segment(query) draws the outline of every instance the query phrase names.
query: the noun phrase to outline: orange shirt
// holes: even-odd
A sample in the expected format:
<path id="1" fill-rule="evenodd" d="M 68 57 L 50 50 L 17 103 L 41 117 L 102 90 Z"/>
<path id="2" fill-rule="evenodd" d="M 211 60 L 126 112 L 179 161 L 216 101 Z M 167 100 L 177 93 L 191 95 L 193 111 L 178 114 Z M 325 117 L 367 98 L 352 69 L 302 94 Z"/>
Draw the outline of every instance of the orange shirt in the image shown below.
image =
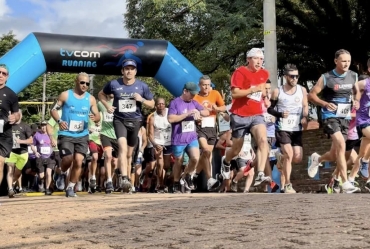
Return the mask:
<path id="1" fill-rule="evenodd" d="M 225 103 L 220 93 L 216 90 L 213 90 L 209 92 L 208 96 L 203 96 L 205 97 L 198 95 L 198 94 L 194 96 L 194 100 L 196 101 L 205 108 L 207 109 L 211 109 L 213 107 L 211 106 L 215 104 L 218 106 L 224 106 L 225 104 Z M 212 116 L 216 117 L 217 113 L 213 111 L 211 111 L 210 114 L 210 116 Z"/>
<path id="2" fill-rule="evenodd" d="M 269 77 L 269 74 L 267 70 L 263 69 L 258 70 L 257 72 L 253 72 L 249 70 L 244 66 L 238 68 L 233 74 L 231 80 L 231 88 L 239 88 L 244 90 L 249 89 L 260 84 L 265 84 Z M 244 97 L 235 99 L 232 100 L 232 106 L 230 110 L 231 113 L 241 116 L 246 117 L 260 115 L 264 114 L 263 113 L 261 102 L 261 99 L 257 100 L 256 94 L 255 96 Z"/>

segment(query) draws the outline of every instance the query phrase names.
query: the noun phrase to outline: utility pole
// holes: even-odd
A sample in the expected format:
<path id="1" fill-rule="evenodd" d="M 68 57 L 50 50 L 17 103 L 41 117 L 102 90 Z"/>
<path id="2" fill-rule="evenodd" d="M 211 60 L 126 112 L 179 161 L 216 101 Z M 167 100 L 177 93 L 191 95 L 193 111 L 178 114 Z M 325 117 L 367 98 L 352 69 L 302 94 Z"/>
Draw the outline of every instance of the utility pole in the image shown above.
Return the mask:
<path id="1" fill-rule="evenodd" d="M 96 75 L 92 74 L 88 76 L 90 76 L 90 94 L 93 95 L 94 93 L 94 83 L 93 85 L 94 81 L 93 83 L 94 79 L 94 76 Z"/>
<path id="2" fill-rule="evenodd" d="M 46 98 L 46 85 L 47 77 L 47 73 L 44 73 L 43 78 L 43 89 L 42 104 L 42 121 L 46 120 L 45 119 L 46 105 L 45 106 Z"/>
<path id="3" fill-rule="evenodd" d="M 279 86 L 278 85 L 277 60 L 277 49 L 276 26 L 276 4 L 275 0 L 264 0 L 263 5 L 263 11 L 264 33 L 264 41 L 265 63 L 265 69 L 269 71 L 270 74 L 271 88 L 274 89 Z"/>

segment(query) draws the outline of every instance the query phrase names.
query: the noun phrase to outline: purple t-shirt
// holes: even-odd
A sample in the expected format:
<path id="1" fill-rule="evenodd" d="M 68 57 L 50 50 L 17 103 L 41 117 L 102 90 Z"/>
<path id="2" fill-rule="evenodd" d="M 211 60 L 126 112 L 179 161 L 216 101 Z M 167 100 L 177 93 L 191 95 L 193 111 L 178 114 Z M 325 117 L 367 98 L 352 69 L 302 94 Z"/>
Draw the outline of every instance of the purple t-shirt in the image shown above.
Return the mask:
<path id="1" fill-rule="evenodd" d="M 53 151 L 51 144 L 51 141 L 47 133 L 44 133 L 36 132 L 34 136 L 33 137 L 33 145 L 37 147 L 37 150 L 40 154 L 42 159 L 43 158 L 49 158 Z"/>
<path id="2" fill-rule="evenodd" d="M 370 79 L 368 78 L 366 79 L 365 80 L 365 88 L 360 100 L 360 108 L 357 110 L 356 115 L 356 125 L 358 126 L 368 124 L 370 124 L 370 96 L 369 98 L 370 92 Z"/>
<path id="3" fill-rule="evenodd" d="M 190 116 L 177 123 L 172 123 L 172 137 L 171 141 L 172 145 L 185 145 L 189 144 L 193 141 L 198 139 L 198 137 L 195 128 L 195 122 L 193 116 Z M 197 102 L 193 100 L 187 102 L 178 97 L 170 102 L 168 110 L 168 115 L 180 115 L 188 112 L 195 109 L 199 111 L 203 110 L 203 107 Z"/>

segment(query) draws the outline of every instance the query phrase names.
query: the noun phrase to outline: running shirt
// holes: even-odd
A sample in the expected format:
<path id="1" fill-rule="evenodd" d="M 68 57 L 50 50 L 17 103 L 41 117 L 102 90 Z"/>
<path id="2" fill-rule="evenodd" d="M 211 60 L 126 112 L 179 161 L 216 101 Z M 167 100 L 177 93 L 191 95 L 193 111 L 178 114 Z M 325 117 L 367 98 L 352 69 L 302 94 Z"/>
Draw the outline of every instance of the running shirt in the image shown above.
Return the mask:
<path id="1" fill-rule="evenodd" d="M 12 137 L 12 125 L 8 123 L 8 120 L 9 112 L 14 113 L 19 111 L 19 105 L 18 98 L 14 91 L 9 88 L 9 87 L 5 86 L 4 87 L 0 89 L 0 137 Z"/>
<path id="2" fill-rule="evenodd" d="M 107 112 L 107 110 L 104 105 L 100 102 L 98 102 L 98 109 L 101 113 L 101 118 L 102 116 L 101 123 L 101 129 L 100 134 L 113 139 L 116 139 L 116 137 L 113 124 L 113 119 L 114 115 Z M 113 100 L 107 102 L 110 104 L 114 103 L 113 102 Z"/>
<path id="3" fill-rule="evenodd" d="M 153 116 L 154 120 L 154 140 L 155 144 L 161 145 L 164 146 L 170 146 L 171 144 L 172 127 L 170 123 L 168 121 L 168 109 L 167 107 L 164 111 L 164 116 L 159 115 L 156 111 L 150 116 Z M 151 143 L 148 138 L 148 143 L 147 147 L 149 148 L 153 147 L 152 143 Z"/>
<path id="4" fill-rule="evenodd" d="M 68 130 L 59 130 L 57 134 L 70 137 L 80 137 L 87 136 L 89 133 L 88 127 L 90 107 L 90 94 L 87 92 L 85 93 L 83 98 L 77 98 L 74 94 L 74 90 L 68 90 L 68 96 L 65 102 L 62 107 L 62 113 L 61 120 L 66 122 L 68 126 Z"/>
<path id="5" fill-rule="evenodd" d="M 47 133 L 44 133 L 36 132 L 34 136 L 33 137 L 33 145 L 36 146 L 38 152 L 40 153 L 42 159 L 43 158 L 49 158 L 50 156 L 53 152 L 50 138 Z"/>
<path id="6" fill-rule="evenodd" d="M 256 72 L 252 72 L 243 66 L 238 68 L 233 74 L 231 80 L 231 88 L 238 88 L 246 90 L 257 86 L 261 84 L 265 84 L 269 78 L 269 74 L 267 70 L 261 69 Z M 259 115 L 263 114 L 261 103 L 262 97 L 262 92 L 256 92 L 245 97 L 234 99 L 232 101 L 231 113 L 241 116 L 246 117 Z"/>
<path id="7" fill-rule="evenodd" d="M 322 91 L 322 99 L 329 103 L 334 103 L 338 108 L 334 111 L 329 111 L 324 107 L 321 109 L 322 113 L 322 119 L 335 118 L 340 118 L 351 119 L 350 114 L 352 108 L 351 104 L 352 96 L 352 90 L 354 85 L 357 81 L 358 75 L 354 72 L 349 70 L 349 71 L 339 76 L 334 70 L 330 71 L 330 72 L 323 74 L 324 85 L 324 89 Z"/>
<path id="8" fill-rule="evenodd" d="M 195 121 L 192 115 L 177 123 L 172 123 L 172 134 L 171 145 L 187 145 L 191 142 L 198 139 L 195 127 Z M 203 110 L 203 107 L 197 102 L 193 100 L 187 102 L 183 100 L 179 97 L 178 97 L 171 101 L 168 110 L 168 115 L 180 115 L 196 109 L 199 111 Z"/>
<path id="9" fill-rule="evenodd" d="M 31 137 L 32 135 L 32 131 L 29 125 L 23 122 L 18 123 L 20 124 L 14 124 L 12 128 L 13 139 L 13 143 L 12 152 L 16 154 L 19 154 L 28 153 L 28 144 L 21 144 L 17 143 L 17 139 L 24 140 L 25 140 Z"/>
<path id="10" fill-rule="evenodd" d="M 149 100 L 153 100 L 153 95 L 150 90 L 147 84 L 137 79 L 135 81 L 132 85 L 125 85 L 122 78 L 118 78 L 120 79 L 113 80 L 106 84 L 103 89 L 103 93 L 107 95 L 111 94 L 115 95 L 114 96 L 113 106 L 116 107 L 114 114 L 115 117 L 123 119 L 142 119 L 142 115 L 141 111 L 142 107 L 142 103 L 135 100 L 132 96 L 136 93 L 140 94 L 144 99 Z"/>
<path id="11" fill-rule="evenodd" d="M 89 140 L 94 142 L 95 144 L 100 145 L 101 145 L 100 135 L 101 131 L 101 120 L 98 125 L 90 119 L 89 120 L 88 126 L 89 128 Z M 102 116 L 101 112 L 100 115 Z"/>
<path id="12" fill-rule="evenodd" d="M 222 106 L 226 105 L 220 93 L 216 90 L 211 90 L 208 95 L 209 96 L 202 96 L 198 94 L 194 96 L 194 100 L 196 101 L 206 109 L 210 110 L 210 115 L 207 117 L 203 117 L 202 120 L 200 124 L 202 128 L 206 127 L 210 127 L 214 128 L 216 124 L 216 122 L 217 112 L 213 111 L 212 109 L 212 105 Z"/>
<path id="13" fill-rule="evenodd" d="M 356 124 L 356 118 L 352 118 L 349 124 L 348 132 L 347 136 L 347 140 L 358 140 L 359 138 L 357 131 Z M 356 111 L 353 107 L 351 114 L 356 113 Z"/>
<path id="14" fill-rule="evenodd" d="M 365 87 L 360 100 L 360 106 L 356 113 L 356 122 L 357 126 L 365 125 L 366 124 L 370 124 L 370 96 L 369 98 L 370 92 L 370 79 L 368 78 L 366 79 L 365 80 Z"/>
<path id="15" fill-rule="evenodd" d="M 301 121 L 302 114 L 303 108 L 302 102 L 304 97 L 303 92 L 302 86 L 298 85 L 297 84 L 295 93 L 291 94 L 291 95 L 286 93 L 283 86 L 279 86 L 279 95 L 277 100 L 276 109 L 279 112 L 289 111 L 289 114 L 287 118 L 279 118 L 276 123 L 276 129 L 280 131 L 298 131 L 302 130 Z"/>

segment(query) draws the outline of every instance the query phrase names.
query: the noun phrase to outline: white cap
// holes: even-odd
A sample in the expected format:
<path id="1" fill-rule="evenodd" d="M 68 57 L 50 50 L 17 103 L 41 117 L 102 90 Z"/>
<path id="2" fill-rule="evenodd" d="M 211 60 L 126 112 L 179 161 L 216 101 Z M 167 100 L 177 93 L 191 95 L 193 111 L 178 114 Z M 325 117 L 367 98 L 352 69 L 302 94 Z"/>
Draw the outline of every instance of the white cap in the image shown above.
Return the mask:
<path id="1" fill-rule="evenodd" d="M 253 48 L 248 52 L 247 57 L 247 58 L 251 57 L 255 57 L 264 58 L 264 55 L 262 49 L 258 48 Z"/>

